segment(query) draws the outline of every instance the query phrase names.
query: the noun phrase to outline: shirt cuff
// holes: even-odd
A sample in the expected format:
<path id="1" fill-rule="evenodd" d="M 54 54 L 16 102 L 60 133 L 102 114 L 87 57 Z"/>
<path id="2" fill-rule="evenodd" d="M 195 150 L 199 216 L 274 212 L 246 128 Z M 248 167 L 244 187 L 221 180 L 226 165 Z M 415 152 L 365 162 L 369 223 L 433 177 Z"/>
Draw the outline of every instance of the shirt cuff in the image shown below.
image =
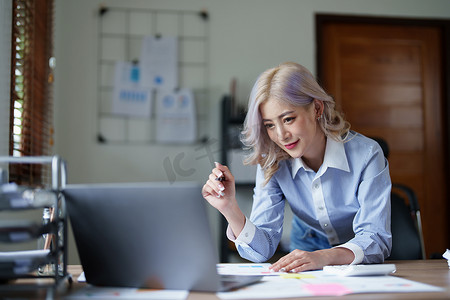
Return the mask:
<path id="1" fill-rule="evenodd" d="M 236 237 L 231 229 L 230 225 L 228 225 L 227 229 L 226 234 L 229 240 L 239 244 L 247 244 L 247 245 L 252 241 L 255 234 L 256 229 L 255 225 L 246 218 L 244 227 L 241 232 L 238 236 L 236 239 Z"/>
<path id="2" fill-rule="evenodd" d="M 359 264 L 363 261 L 364 257 L 364 253 L 361 247 L 353 243 L 348 242 L 341 245 L 334 247 L 340 247 L 348 249 L 352 251 L 355 257 L 353 261 L 350 264 L 352 265 Z"/>

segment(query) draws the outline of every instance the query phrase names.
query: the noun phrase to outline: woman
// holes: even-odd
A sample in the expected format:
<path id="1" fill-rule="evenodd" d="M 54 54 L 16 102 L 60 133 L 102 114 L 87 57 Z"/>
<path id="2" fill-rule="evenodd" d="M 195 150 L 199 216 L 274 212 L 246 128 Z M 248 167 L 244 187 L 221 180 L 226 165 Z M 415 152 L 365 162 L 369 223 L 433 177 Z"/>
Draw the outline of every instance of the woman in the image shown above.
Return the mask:
<path id="1" fill-rule="evenodd" d="M 217 163 L 202 190 L 202 195 L 208 202 L 222 213 L 229 223 L 227 237 L 235 243 L 239 253 L 243 258 L 256 262 L 267 261 L 274 253 L 282 237 L 284 205 L 288 202 L 294 215 L 291 237 L 291 252 L 277 261 L 271 267 L 273 271 L 289 271 L 296 272 L 319 269 L 326 265 L 334 265 L 368 263 L 381 263 L 390 254 L 391 244 L 390 219 L 390 196 L 391 184 L 387 162 L 379 145 L 374 141 L 350 130 L 350 125 L 335 108 L 334 100 L 320 87 L 310 72 L 301 65 L 289 62 L 263 72 L 253 86 L 241 140 L 250 151 L 245 164 L 258 164 L 251 217 L 247 219 L 240 209 L 235 196 L 235 183 L 233 175 L 227 167 Z"/>

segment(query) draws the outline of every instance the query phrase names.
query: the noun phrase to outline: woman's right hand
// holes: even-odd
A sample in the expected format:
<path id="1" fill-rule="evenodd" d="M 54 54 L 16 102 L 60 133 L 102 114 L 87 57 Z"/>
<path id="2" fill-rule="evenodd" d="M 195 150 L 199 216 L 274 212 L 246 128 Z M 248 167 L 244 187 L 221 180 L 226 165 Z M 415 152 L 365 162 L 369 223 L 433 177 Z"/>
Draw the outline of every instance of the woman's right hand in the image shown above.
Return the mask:
<path id="1" fill-rule="evenodd" d="M 246 219 L 245 216 L 240 209 L 236 199 L 235 184 L 235 178 L 227 167 L 215 162 L 216 166 L 212 171 L 202 190 L 202 196 L 226 218 L 236 238 L 241 232 L 244 227 Z M 224 178 L 221 182 L 217 178 Z"/>
<path id="2" fill-rule="evenodd" d="M 235 184 L 234 177 L 230 171 L 227 167 L 216 162 L 215 164 L 216 166 L 212 171 L 207 181 L 203 187 L 202 192 L 202 196 L 214 207 L 219 210 L 222 214 L 226 215 L 228 209 L 230 209 L 234 204 L 238 204 L 235 198 Z M 218 180 L 218 178 L 222 178 L 222 181 Z"/>

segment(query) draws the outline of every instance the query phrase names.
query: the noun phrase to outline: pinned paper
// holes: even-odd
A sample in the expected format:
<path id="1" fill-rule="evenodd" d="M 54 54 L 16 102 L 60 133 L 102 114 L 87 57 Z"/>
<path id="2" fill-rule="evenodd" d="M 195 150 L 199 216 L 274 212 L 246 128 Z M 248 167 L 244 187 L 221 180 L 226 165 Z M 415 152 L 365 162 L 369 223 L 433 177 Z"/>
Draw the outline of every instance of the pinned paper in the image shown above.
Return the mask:
<path id="1" fill-rule="evenodd" d="M 150 88 L 143 87 L 141 86 L 140 67 L 136 64 L 129 62 L 119 62 L 116 63 L 115 70 L 115 78 L 113 94 L 112 111 L 113 114 L 142 117 L 150 117 L 151 113 L 152 94 Z"/>
<path id="2" fill-rule="evenodd" d="M 162 89 L 166 89 L 170 90 L 178 87 L 178 45 L 176 37 L 162 37 L 146 36 L 143 40 L 140 60 L 142 85 L 151 88 Z"/>
<path id="3" fill-rule="evenodd" d="M 195 142 L 197 137 L 195 101 L 191 90 L 187 89 L 181 89 L 177 91 L 168 91 L 164 90 L 158 91 L 156 99 L 156 112 L 157 134 L 156 138 L 158 142 L 167 143 L 188 143 Z"/>

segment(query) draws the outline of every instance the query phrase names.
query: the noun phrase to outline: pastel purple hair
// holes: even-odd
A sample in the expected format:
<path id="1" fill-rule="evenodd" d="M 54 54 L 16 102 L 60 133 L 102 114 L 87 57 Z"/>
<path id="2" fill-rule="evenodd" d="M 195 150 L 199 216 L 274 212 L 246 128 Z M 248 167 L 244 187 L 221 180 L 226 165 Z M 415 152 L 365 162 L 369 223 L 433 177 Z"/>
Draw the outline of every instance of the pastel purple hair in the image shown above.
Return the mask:
<path id="1" fill-rule="evenodd" d="M 264 171 L 265 179 L 265 184 L 269 181 L 273 174 L 278 170 L 279 162 L 290 157 L 287 153 L 277 146 L 269 137 L 262 123 L 259 107 L 261 104 L 270 99 L 275 99 L 283 101 L 293 106 L 306 106 L 312 103 L 314 99 L 321 100 L 324 104 L 324 110 L 322 116 L 318 121 L 321 129 L 325 135 L 338 141 L 344 141 L 348 134 L 350 125 L 339 112 L 335 110 L 335 103 L 332 97 L 325 92 L 308 69 L 299 64 L 291 62 L 286 62 L 274 68 L 268 69 L 259 76 L 254 85 L 251 92 L 248 105 L 248 110 L 241 135 L 241 141 L 249 152 L 244 162 L 246 164 L 260 164 Z"/>

